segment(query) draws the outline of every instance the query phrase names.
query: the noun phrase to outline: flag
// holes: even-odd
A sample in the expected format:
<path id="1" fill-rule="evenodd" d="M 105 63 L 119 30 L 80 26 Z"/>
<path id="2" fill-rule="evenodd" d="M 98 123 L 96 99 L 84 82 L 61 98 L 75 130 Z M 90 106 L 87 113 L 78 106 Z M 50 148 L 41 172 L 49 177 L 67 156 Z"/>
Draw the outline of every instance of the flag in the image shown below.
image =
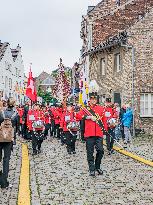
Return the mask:
<path id="1" fill-rule="evenodd" d="M 37 95 L 36 90 L 34 84 L 34 80 L 32 76 L 32 72 L 30 67 L 30 69 L 29 75 L 26 91 L 26 96 L 31 100 L 34 102 L 37 100 Z"/>

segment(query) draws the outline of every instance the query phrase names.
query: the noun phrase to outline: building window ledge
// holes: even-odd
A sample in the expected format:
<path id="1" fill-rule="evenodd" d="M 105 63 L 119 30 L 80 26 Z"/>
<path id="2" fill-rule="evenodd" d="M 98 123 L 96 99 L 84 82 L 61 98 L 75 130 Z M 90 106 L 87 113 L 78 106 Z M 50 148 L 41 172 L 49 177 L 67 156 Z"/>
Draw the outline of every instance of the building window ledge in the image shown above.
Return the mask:
<path id="1" fill-rule="evenodd" d="M 141 118 L 153 118 L 153 115 L 146 115 L 148 116 L 144 115 L 140 115 Z"/>

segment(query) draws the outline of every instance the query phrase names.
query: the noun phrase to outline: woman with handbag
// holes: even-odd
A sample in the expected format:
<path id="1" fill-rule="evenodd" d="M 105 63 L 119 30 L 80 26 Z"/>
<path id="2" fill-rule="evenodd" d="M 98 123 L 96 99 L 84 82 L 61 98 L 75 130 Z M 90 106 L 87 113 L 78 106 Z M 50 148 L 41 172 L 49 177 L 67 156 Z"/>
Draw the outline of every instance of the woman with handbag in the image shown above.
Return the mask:
<path id="1" fill-rule="evenodd" d="M 76 121 L 72 103 L 67 103 L 67 105 L 66 112 L 64 112 L 61 120 L 63 125 L 62 128 L 63 126 L 63 132 L 65 136 L 66 140 L 67 150 L 68 154 L 76 154 L 75 147 L 76 140 L 77 136 L 77 132 L 79 128 L 79 123 L 80 122 Z"/>

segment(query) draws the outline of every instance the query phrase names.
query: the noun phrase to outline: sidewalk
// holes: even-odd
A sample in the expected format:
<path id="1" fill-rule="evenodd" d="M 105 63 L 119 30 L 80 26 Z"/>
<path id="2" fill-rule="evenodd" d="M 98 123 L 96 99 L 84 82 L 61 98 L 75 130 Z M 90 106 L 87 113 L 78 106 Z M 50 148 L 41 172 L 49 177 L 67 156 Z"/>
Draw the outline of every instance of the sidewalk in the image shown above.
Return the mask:
<path id="1" fill-rule="evenodd" d="M 17 203 L 18 190 L 19 182 L 20 173 L 21 163 L 21 145 L 18 141 L 16 147 L 15 145 L 11 156 L 10 165 L 9 179 L 8 179 L 10 183 L 13 186 L 6 189 L 4 189 L 4 190 L 0 188 L 0 204 L 3 205 L 16 205 Z"/>

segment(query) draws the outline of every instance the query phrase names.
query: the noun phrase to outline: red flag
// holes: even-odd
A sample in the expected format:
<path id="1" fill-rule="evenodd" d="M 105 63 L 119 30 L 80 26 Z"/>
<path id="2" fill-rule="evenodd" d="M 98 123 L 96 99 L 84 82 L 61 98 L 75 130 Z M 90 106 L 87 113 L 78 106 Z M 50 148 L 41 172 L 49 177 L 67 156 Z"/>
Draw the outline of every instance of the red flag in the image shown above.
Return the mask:
<path id="1" fill-rule="evenodd" d="M 29 75 L 28 82 L 26 90 L 26 96 L 34 102 L 37 100 L 37 95 L 36 90 L 34 84 L 34 80 L 32 76 L 32 72 L 30 67 L 30 70 Z"/>

